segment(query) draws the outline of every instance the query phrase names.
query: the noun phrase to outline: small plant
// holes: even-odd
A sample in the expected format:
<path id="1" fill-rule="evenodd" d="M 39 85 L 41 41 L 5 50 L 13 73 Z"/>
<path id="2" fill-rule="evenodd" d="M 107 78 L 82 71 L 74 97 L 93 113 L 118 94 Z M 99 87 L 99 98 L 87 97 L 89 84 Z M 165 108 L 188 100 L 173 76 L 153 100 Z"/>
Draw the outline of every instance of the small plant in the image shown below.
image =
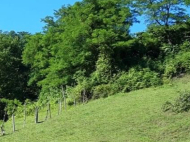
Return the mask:
<path id="1" fill-rule="evenodd" d="M 177 113 L 188 112 L 190 109 L 190 92 L 184 91 L 186 92 L 181 92 L 179 97 L 175 100 L 173 104 L 172 103 L 167 101 L 163 106 L 162 109 L 164 112 L 169 111 L 171 111 Z"/>
<path id="2" fill-rule="evenodd" d="M 180 94 L 179 98 L 176 99 L 173 107 L 173 111 L 178 113 L 182 112 L 186 112 L 190 110 L 190 92 L 184 92 Z"/>
<path id="3" fill-rule="evenodd" d="M 171 102 L 167 101 L 168 102 L 164 103 L 163 107 L 162 105 L 162 110 L 165 112 L 171 110 L 172 110 L 173 106 L 173 104 Z"/>

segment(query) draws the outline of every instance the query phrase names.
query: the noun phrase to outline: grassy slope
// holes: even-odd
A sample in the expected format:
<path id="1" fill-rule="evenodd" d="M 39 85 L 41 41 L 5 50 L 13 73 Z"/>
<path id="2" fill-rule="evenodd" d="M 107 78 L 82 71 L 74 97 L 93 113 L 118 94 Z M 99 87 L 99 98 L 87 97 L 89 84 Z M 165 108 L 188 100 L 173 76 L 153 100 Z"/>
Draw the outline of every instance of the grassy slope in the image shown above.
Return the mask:
<path id="1" fill-rule="evenodd" d="M 117 142 L 173 142 L 190 141 L 190 113 L 177 114 L 163 113 L 161 109 L 162 104 L 168 100 L 176 98 L 178 95 L 177 91 L 186 90 L 190 90 L 190 76 L 187 76 L 179 80 L 175 80 L 172 85 L 166 85 L 161 87 L 145 89 L 124 94 L 120 94 L 103 99 L 96 100 L 84 105 L 79 106 L 71 109 L 59 116 L 54 113 L 53 117 L 44 123 L 34 124 L 33 121 L 34 121 L 33 117 L 28 117 L 26 127 L 22 128 L 23 119 L 16 119 L 16 126 L 17 130 L 13 135 L 11 132 L 11 126 L 10 122 L 5 124 L 7 136 L 0 136 L 0 141 L 3 142 L 48 142 L 59 142 L 63 141 L 78 142 L 106 142 L 110 141 Z M 43 113 L 40 113 L 41 119 L 44 118 Z"/>

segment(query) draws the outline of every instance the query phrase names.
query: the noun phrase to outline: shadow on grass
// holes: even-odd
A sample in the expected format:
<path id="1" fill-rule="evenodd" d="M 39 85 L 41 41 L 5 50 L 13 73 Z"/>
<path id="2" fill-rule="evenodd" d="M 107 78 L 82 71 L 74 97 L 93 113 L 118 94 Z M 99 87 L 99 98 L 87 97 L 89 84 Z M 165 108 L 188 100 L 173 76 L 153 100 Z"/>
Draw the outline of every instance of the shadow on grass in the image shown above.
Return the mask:
<path id="1" fill-rule="evenodd" d="M 4 135 L 0 135 L 0 137 L 4 137 L 12 134 L 14 133 L 5 133 Z"/>
<path id="2" fill-rule="evenodd" d="M 39 124 L 44 122 L 46 121 L 41 121 L 37 122 L 37 124 Z"/>

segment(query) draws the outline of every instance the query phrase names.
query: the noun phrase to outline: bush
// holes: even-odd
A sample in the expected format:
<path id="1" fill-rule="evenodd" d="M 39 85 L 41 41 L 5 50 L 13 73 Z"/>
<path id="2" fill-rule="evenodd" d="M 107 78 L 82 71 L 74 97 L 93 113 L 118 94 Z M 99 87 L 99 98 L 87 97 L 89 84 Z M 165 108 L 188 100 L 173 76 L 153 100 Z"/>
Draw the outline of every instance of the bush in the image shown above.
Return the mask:
<path id="1" fill-rule="evenodd" d="M 179 98 L 176 99 L 174 104 L 173 107 L 173 111 L 178 113 L 182 112 L 186 112 L 190 110 L 190 92 L 184 92 L 180 94 Z"/>
<path id="2" fill-rule="evenodd" d="M 134 90 L 145 88 L 152 86 L 156 86 L 160 84 L 161 84 L 161 80 L 156 72 L 152 71 L 148 68 L 140 69 L 136 69 L 132 68 L 127 72 L 123 72 L 115 82 L 119 87 L 118 87 L 120 91 L 124 92 L 128 92 Z"/>
<path id="3" fill-rule="evenodd" d="M 111 95 L 113 95 L 117 93 L 118 92 L 118 88 L 117 88 L 116 84 L 101 84 L 103 85 L 99 85 L 95 87 L 94 86 L 92 99 L 105 98 Z"/>
<path id="4" fill-rule="evenodd" d="M 182 73 L 189 72 L 190 70 L 190 52 L 188 52 L 184 51 L 184 52 L 179 53 L 172 58 L 167 59 L 165 63 L 165 67 L 164 76 L 168 78 L 169 78 L 180 75 Z"/>
<path id="5" fill-rule="evenodd" d="M 109 97 L 107 96 L 113 95 L 120 92 L 128 92 L 134 90 L 145 88 L 152 86 L 156 86 L 161 84 L 161 80 L 156 72 L 152 71 L 148 68 L 140 69 L 136 69 L 132 68 L 127 72 L 123 72 L 113 78 L 112 79 L 109 84 L 102 84 L 95 87 L 94 86 L 93 93 L 93 97 L 91 98 L 95 99 Z"/>
<path id="6" fill-rule="evenodd" d="M 173 112 L 178 113 L 186 112 L 190 110 L 190 92 L 186 92 L 188 91 L 184 92 L 181 92 L 179 97 L 175 100 L 173 104 L 172 103 L 167 101 L 163 106 L 162 108 L 165 113 L 165 111 L 169 111 L 169 110 Z"/>

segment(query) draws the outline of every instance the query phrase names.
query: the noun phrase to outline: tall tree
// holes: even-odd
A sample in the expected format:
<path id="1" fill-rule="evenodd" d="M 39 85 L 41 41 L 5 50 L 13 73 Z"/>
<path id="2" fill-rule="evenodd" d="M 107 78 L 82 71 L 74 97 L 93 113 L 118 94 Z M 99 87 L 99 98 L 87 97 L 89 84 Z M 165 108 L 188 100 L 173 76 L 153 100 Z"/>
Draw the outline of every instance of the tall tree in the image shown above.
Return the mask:
<path id="1" fill-rule="evenodd" d="M 146 17 L 147 15 L 147 21 L 151 24 L 156 24 L 162 26 L 168 26 L 179 22 L 183 22 L 187 20 L 188 18 L 188 14 L 186 13 L 185 4 L 184 0 L 136 0 L 134 1 L 133 2 L 135 6 L 136 6 L 140 13 L 145 15 Z"/>
<path id="2" fill-rule="evenodd" d="M 171 38 L 172 34 L 169 30 L 168 27 L 175 24 L 186 22 L 189 18 L 189 16 L 186 11 L 185 6 L 185 1 L 183 0 L 134 0 L 136 1 L 132 1 L 134 6 L 138 9 L 139 12 L 147 17 L 147 21 L 150 25 L 154 25 L 162 27 L 157 29 L 159 30 L 159 29 L 165 32 L 165 33 L 164 37 L 166 38 L 169 45 L 173 46 L 174 43 L 173 42 Z"/>
<path id="3" fill-rule="evenodd" d="M 28 68 L 22 64 L 22 51 L 24 50 L 24 46 L 26 43 L 26 36 L 30 35 L 27 33 L 16 33 L 14 31 L 6 33 L 1 33 L 0 36 L 0 67 L 1 65 L 0 72 L 0 81 L 1 79 L 0 86 L 0 97 L 4 97 L 8 99 L 12 99 L 16 98 L 22 101 L 30 95 L 31 91 L 27 86 L 27 82 L 29 70 L 29 68 Z"/>
<path id="4" fill-rule="evenodd" d="M 190 0 L 185 0 L 185 3 L 188 7 L 190 4 Z"/>
<path id="5" fill-rule="evenodd" d="M 55 12 L 55 18 L 51 17 L 47 17 L 43 20 L 46 24 L 44 34 L 38 34 L 31 36 L 25 49 L 23 56 L 24 63 L 30 65 L 32 70 L 31 81 L 36 81 L 39 86 L 46 90 L 50 87 L 58 87 L 75 84 L 77 85 L 77 78 L 83 78 L 90 77 L 93 73 L 98 83 L 107 83 L 116 67 L 116 62 L 114 58 L 116 50 L 120 48 L 124 49 L 126 52 L 125 43 L 130 38 L 129 33 L 129 28 L 132 24 L 134 19 L 133 14 L 129 8 L 127 3 L 122 0 L 84 0 L 81 2 L 76 2 L 73 6 L 63 7 Z M 30 58 L 32 54 L 34 58 Z"/>
<path id="6" fill-rule="evenodd" d="M 32 87 L 28 87 L 27 84 L 29 72 L 29 68 L 22 64 L 22 51 L 24 50 L 24 46 L 26 43 L 26 39 L 29 34 L 30 33 L 23 32 L 17 33 L 13 31 L 9 32 L 0 33 L 0 84 L 0 100 L 1 98 L 12 99 L 10 100 L 17 99 L 23 101 L 27 98 L 34 99 L 35 97 L 34 89 Z M 0 110 L 3 110 L 4 106 L 5 105 L 0 104 Z"/>

